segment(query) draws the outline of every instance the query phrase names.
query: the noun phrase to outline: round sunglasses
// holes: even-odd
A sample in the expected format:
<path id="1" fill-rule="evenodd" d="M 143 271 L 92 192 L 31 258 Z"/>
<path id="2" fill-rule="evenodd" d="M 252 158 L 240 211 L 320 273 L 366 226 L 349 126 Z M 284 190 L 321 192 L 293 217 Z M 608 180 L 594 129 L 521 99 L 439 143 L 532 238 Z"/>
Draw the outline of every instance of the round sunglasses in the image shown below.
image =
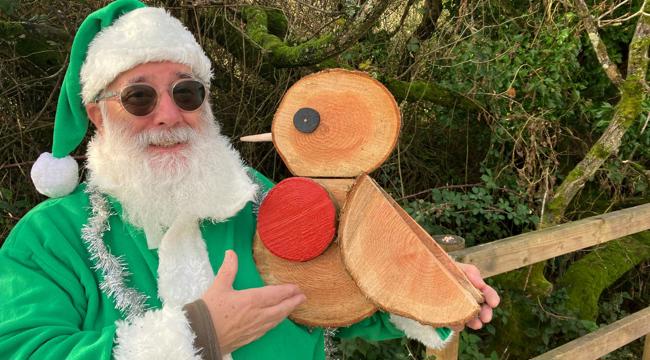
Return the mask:
<path id="1" fill-rule="evenodd" d="M 156 89 L 150 85 L 145 83 L 134 83 L 126 86 L 118 92 L 111 91 L 97 96 L 94 101 L 96 103 L 100 101 L 112 98 L 118 98 L 124 110 L 135 116 L 145 116 L 150 114 L 156 107 L 160 97 Z M 206 86 L 201 82 L 194 79 L 180 79 L 171 84 L 169 92 L 175 104 L 182 110 L 188 112 L 196 111 L 204 103 L 206 96 Z"/>

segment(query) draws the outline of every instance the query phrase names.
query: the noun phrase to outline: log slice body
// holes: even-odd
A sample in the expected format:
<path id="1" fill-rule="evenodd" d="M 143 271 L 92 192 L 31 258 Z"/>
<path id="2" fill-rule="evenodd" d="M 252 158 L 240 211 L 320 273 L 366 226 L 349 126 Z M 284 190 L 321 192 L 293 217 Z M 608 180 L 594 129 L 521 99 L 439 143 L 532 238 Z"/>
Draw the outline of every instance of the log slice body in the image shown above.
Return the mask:
<path id="1" fill-rule="evenodd" d="M 337 239 L 321 255 L 309 261 L 299 262 L 286 260 L 274 255 L 270 250 L 266 248 L 256 232 L 253 249 L 255 261 L 262 278 L 267 285 L 292 283 L 298 285 L 305 294 L 307 300 L 293 311 L 289 317 L 295 322 L 309 326 L 328 327 L 339 327 L 351 325 L 371 315 L 377 311 L 376 306 L 363 295 L 346 270 L 341 257 Z M 325 188 L 329 193 L 337 208 L 343 208 L 348 191 L 354 183 L 354 179 L 313 179 Z"/>

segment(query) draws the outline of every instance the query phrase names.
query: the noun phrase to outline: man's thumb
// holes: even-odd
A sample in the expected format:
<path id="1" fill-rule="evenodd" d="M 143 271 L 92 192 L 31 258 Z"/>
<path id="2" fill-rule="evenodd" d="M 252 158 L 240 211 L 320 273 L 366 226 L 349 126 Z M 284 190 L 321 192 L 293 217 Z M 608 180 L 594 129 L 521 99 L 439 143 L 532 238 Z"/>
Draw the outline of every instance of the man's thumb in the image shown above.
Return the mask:
<path id="1" fill-rule="evenodd" d="M 237 256 L 235 252 L 231 250 L 227 250 L 225 253 L 224 259 L 222 264 L 218 271 L 215 279 L 215 283 L 221 286 L 231 288 L 234 280 L 236 276 L 238 269 L 238 261 Z"/>

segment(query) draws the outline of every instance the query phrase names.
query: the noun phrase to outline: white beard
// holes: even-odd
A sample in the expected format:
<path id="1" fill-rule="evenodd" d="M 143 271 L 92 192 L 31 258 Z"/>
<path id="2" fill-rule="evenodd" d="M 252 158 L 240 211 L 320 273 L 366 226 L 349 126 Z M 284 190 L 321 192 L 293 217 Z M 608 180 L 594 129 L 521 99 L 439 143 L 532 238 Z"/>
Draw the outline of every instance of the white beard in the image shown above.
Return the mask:
<path id="1" fill-rule="evenodd" d="M 248 202 L 254 199 L 257 187 L 249 178 L 238 153 L 232 147 L 227 139 L 220 134 L 208 105 L 203 110 L 201 129 L 196 130 L 186 127 L 166 131 L 140 134 L 136 136 L 130 135 L 120 119 L 110 119 L 102 106 L 103 124 L 103 134 L 95 134 L 89 143 L 87 154 L 87 166 L 89 170 L 89 184 L 114 197 L 122 204 L 126 220 L 144 230 L 150 248 L 157 248 L 164 233 L 180 217 L 189 221 L 201 219 L 221 221 L 233 216 Z M 152 154 L 145 151 L 150 143 L 163 143 L 187 140 L 188 146 L 174 154 Z"/>

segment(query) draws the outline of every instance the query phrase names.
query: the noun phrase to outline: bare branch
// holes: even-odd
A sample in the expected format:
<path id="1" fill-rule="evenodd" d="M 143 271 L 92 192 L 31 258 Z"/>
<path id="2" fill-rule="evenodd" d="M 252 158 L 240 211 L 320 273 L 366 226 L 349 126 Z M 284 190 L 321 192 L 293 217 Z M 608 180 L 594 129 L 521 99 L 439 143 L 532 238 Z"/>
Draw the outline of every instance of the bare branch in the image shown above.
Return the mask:
<path id="1" fill-rule="evenodd" d="M 609 58 L 606 46 L 599 36 L 597 26 L 584 0 L 575 0 L 576 10 L 584 25 L 597 57 L 605 72 L 615 86 L 620 87 L 623 81 L 621 74 L 616 65 Z"/>
<path id="2" fill-rule="evenodd" d="M 408 0 L 403 13 L 401 17 L 397 27 L 391 31 L 388 37 L 391 38 L 402 28 L 407 17 L 415 0 Z"/>

